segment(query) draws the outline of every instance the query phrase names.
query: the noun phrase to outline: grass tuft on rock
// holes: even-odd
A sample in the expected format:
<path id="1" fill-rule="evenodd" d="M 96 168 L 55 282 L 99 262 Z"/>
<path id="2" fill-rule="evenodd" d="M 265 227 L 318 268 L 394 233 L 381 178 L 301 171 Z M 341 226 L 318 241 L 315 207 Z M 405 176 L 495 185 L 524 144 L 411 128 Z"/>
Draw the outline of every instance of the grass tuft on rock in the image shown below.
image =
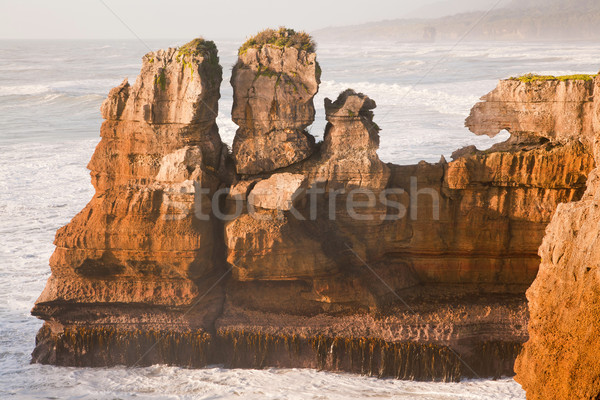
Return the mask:
<path id="1" fill-rule="evenodd" d="M 576 80 L 589 81 L 594 79 L 598 75 L 585 74 L 565 75 L 561 76 L 543 75 L 528 74 L 518 77 L 512 77 L 508 79 L 522 82 L 527 83 L 538 81 L 561 81 Z"/>
<path id="2" fill-rule="evenodd" d="M 260 32 L 246 41 L 239 49 L 238 54 L 242 55 L 246 53 L 248 49 L 253 48 L 260 49 L 266 45 L 271 45 L 282 48 L 292 47 L 309 52 L 314 52 L 316 49 L 316 44 L 310 35 L 302 31 L 298 32 L 281 26 L 278 30 L 268 29 Z"/>

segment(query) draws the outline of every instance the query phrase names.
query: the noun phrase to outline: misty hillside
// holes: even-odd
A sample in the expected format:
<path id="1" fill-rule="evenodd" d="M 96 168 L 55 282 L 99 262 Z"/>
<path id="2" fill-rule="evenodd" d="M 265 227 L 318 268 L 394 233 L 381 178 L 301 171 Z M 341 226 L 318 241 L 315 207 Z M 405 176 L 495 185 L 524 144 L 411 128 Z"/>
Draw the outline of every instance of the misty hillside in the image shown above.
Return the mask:
<path id="1" fill-rule="evenodd" d="M 423 4 L 408 12 L 398 16 L 405 19 L 414 18 L 429 18 L 427 19 L 443 17 L 454 14 L 477 11 L 485 11 L 491 8 L 499 0 L 440 0 L 433 3 L 429 3 Z M 504 0 L 508 2 L 510 0 Z"/>
<path id="2" fill-rule="evenodd" d="M 549 8 L 555 11 L 559 10 L 563 11 L 565 10 L 576 11 L 574 10 L 583 11 L 598 10 L 600 7 L 597 0 L 513 0 L 508 6 L 507 8 L 516 8 L 520 9 L 527 8 Z"/>
<path id="3" fill-rule="evenodd" d="M 543 41 L 566 40 L 597 40 L 600 35 L 600 0 L 513 0 L 508 6 L 488 12 L 478 11 L 436 18 L 416 18 L 381 21 L 354 26 L 327 28 L 312 33 L 319 40 L 385 40 L 408 41 L 433 41 L 456 40 L 466 35 L 465 40 L 524 40 Z"/>

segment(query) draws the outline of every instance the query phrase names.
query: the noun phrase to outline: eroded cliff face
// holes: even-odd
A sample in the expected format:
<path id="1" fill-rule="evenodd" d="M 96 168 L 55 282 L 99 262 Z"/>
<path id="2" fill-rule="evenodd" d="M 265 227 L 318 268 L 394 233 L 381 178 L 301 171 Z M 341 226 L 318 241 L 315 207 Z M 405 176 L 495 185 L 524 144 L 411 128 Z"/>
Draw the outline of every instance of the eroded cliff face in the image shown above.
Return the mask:
<path id="1" fill-rule="evenodd" d="M 599 170 L 595 169 L 589 174 L 586 193 L 580 201 L 559 206 L 548 228 L 540 249 L 541 265 L 536 279 L 527 293 L 531 318 L 529 326 L 530 337 L 516 363 L 517 380 L 527 392 L 527 399 L 597 399 L 600 395 L 600 369 L 598 363 L 600 321 L 599 317 L 600 257 L 598 242 L 600 238 L 600 187 Z M 585 138 L 594 150 L 596 164 L 600 159 L 598 108 L 600 101 L 600 78 L 596 77 L 588 107 L 592 116 L 583 113 L 582 118 L 592 121 Z"/>
<path id="2" fill-rule="evenodd" d="M 239 126 L 231 156 L 223 150 L 215 123 L 220 73 L 214 46 L 204 42 L 147 55 L 139 79 L 132 88 L 126 83 L 112 90 L 103 107 L 102 139 L 89 165 L 97 192 L 90 204 L 56 235 L 57 249 L 51 260 L 52 275 L 33 312 L 47 322 L 39 334 L 33 361 L 66 365 L 143 365 L 158 362 L 199 367 L 215 362 L 235 367 L 285 366 L 322 368 L 402 378 L 455 380 L 463 376 L 495 376 L 512 373 L 513 360 L 526 338 L 527 312 L 523 293 L 535 277 L 540 260 L 536 253 L 557 204 L 581 199 L 594 160 L 587 142 L 574 135 L 557 135 L 524 131 L 518 115 L 526 119 L 529 101 L 519 90 L 505 91 L 505 81 L 492 94 L 524 111 L 500 126 L 514 134 L 509 141 L 482 152 L 470 147 L 454 153 L 454 161 L 403 166 L 383 163 L 378 157 L 379 129 L 374 120 L 375 101 L 350 89 L 325 102 L 327 124 L 323 143 L 315 145 L 303 130 L 314 118 L 312 98 L 318 89 L 319 74 L 314 52 L 295 47 L 270 45 L 244 51 L 232 74 L 235 100 L 232 117 Z M 489 133 L 489 126 L 499 127 L 485 102 L 476 106 L 467 124 L 475 133 Z M 210 199 L 218 188 L 231 188 L 215 210 Z"/>

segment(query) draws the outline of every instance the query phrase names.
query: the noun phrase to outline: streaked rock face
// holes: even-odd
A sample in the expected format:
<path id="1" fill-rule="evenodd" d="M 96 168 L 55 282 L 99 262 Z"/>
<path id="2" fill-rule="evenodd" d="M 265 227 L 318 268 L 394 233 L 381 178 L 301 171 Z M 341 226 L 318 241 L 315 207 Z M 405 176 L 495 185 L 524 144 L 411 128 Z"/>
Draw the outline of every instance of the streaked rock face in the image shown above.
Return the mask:
<path id="1" fill-rule="evenodd" d="M 273 171 L 304 160 L 314 152 L 314 138 L 305 130 L 314 120 L 315 113 L 313 99 L 318 90 L 320 79 L 320 72 L 315 53 L 291 47 L 281 47 L 266 45 L 259 49 L 250 48 L 240 55 L 232 73 L 231 81 L 234 91 L 234 102 L 232 112 L 233 121 L 239 126 L 233 144 L 233 155 L 238 173 L 242 175 Z"/>

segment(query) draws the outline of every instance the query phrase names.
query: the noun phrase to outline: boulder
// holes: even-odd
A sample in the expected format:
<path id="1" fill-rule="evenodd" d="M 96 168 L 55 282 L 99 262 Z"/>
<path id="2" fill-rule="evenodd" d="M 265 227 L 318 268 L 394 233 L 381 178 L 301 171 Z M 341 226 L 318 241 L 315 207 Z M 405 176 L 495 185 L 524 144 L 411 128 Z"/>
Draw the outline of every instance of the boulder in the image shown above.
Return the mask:
<path id="1" fill-rule="evenodd" d="M 248 197 L 248 203 L 256 207 L 273 210 L 289 211 L 295 203 L 299 201 L 305 193 L 304 183 L 306 178 L 301 174 L 279 173 L 273 175 L 269 178 L 258 182 L 251 191 Z"/>

